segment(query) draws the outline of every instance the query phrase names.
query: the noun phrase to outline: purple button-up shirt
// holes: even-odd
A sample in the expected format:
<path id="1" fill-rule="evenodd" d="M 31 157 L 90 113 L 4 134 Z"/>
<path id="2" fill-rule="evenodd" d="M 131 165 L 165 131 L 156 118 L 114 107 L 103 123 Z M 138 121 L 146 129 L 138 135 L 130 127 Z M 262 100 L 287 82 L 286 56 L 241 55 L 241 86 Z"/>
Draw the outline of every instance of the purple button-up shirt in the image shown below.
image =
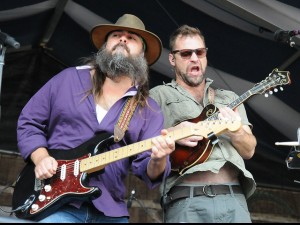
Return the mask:
<path id="1" fill-rule="evenodd" d="M 24 159 L 29 159 L 31 153 L 39 147 L 45 147 L 48 149 L 53 149 L 66 150 L 74 148 L 89 140 L 99 131 L 104 131 L 113 134 L 115 124 L 117 124 L 119 117 L 128 96 L 136 95 L 136 88 L 130 88 L 124 96 L 113 105 L 100 123 L 97 121 L 96 106 L 92 94 L 85 98 L 87 91 L 91 89 L 91 77 L 89 68 L 78 68 L 65 69 L 50 80 L 31 98 L 22 111 L 19 117 L 17 131 L 18 145 L 20 152 Z M 94 206 L 108 216 L 117 217 L 129 215 L 124 199 L 126 192 L 124 180 L 129 173 L 130 167 L 133 174 L 145 181 L 149 188 L 154 188 L 161 183 L 162 179 L 170 173 L 170 164 L 169 159 L 163 176 L 159 180 L 151 181 L 146 173 L 147 165 L 150 159 L 151 152 L 147 150 L 135 156 L 137 157 L 131 162 L 128 157 L 111 163 L 105 166 L 104 172 L 91 177 L 89 185 L 99 187 L 102 193 L 99 198 L 93 200 Z M 123 139 L 119 142 L 108 147 L 111 149 L 115 149 L 129 144 L 134 143 L 160 135 L 160 132 L 163 127 L 163 115 L 157 103 L 153 99 L 148 98 L 149 107 L 146 107 L 141 110 L 138 106 L 133 115 L 128 128 Z"/>

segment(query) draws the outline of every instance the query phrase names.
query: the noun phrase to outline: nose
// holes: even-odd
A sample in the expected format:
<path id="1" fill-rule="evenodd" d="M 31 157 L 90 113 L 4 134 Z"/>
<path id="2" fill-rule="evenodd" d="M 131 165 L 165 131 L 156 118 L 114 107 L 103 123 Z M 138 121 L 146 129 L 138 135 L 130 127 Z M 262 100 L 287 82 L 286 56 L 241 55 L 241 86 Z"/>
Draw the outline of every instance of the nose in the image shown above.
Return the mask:
<path id="1" fill-rule="evenodd" d="M 193 51 L 190 59 L 193 61 L 198 61 L 199 59 L 196 53 L 194 52 Z"/>
<path id="2" fill-rule="evenodd" d="M 126 34 L 125 36 L 124 34 L 120 36 L 120 40 L 118 41 L 126 43 L 127 41 L 127 39 Z"/>

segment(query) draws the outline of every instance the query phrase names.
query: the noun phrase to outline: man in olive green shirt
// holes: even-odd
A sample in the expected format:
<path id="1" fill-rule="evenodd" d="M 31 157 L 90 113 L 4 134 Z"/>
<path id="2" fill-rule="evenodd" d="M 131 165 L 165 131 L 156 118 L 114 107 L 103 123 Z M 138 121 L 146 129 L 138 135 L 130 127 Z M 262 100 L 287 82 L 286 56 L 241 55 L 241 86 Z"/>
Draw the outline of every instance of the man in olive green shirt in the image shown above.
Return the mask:
<path id="1" fill-rule="evenodd" d="M 227 130 L 218 136 L 218 142 L 214 143 L 215 137 L 211 141 L 201 136 L 194 135 L 177 141 L 177 147 L 171 158 L 173 172 L 161 186 L 162 204 L 165 214 L 165 222 L 189 222 L 193 223 L 206 222 L 251 222 L 246 200 L 254 193 L 256 185 L 252 175 L 245 167 L 244 160 L 252 157 L 255 153 L 256 139 L 251 130 L 252 126 L 248 120 L 243 103 L 232 109 L 227 106 L 239 97 L 233 92 L 226 90 L 212 88 L 213 81 L 205 76 L 205 71 L 207 66 L 206 47 L 204 37 L 198 28 L 183 25 L 173 32 L 170 38 L 170 49 L 169 60 L 175 71 L 175 79 L 170 83 L 157 86 L 150 90 L 150 96 L 159 103 L 164 114 L 166 128 L 170 130 L 181 129 L 188 126 L 192 127 L 197 124 L 193 122 L 197 117 L 208 120 L 213 113 L 221 121 L 241 121 L 243 126 L 233 131 Z M 199 151 L 209 155 L 198 157 L 204 162 L 190 160 L 192 154 L 199 154 Z M 177 154 L 181 146 L 193 152 L 189 155 Z M 179 160 L 183 161 L 182 165 L 178 165 Z"/>

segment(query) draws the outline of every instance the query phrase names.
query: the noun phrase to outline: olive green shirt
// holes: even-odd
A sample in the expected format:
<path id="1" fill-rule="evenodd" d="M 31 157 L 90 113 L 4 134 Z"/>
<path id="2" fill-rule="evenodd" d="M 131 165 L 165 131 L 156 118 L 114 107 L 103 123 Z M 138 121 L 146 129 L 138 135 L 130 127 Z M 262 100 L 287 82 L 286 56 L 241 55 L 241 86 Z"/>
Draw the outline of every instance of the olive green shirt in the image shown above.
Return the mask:
<path id="1" fill-rule="evenodd" d="M 200 104 L 183 88 L 174 80 L 170 83 L 157 86 L 150 90 L 150 95 L 160 106 L 164 114 L 165 123 L 164 121 L 165 128 L 173 127 L 180 122 L 197 118 L 206 106 L 210 103 L 209 100 L 213 99 L 214 103 L 213 104 L 218 108 L 227 106 L 239 97 L 234 92 L 216 88 L 214 98 L 209 97 L 208 87 L 212 84 L 213 80 L 206 78 L 206 82 L 205 93 L 202 104 Z M 216 173 L 224 166 L 226 162 L 230 162 L 239 169 L 240 173 L 239 178 L 240 183 L 243 188 L 246 198 L 249 198 L 254 192 L 256 188 L 256 184 L 252 175 L 245 167 L 244 160 L 233 146 L 227 136 L 223 135 L 218 136 L 219 141 L 213 147 L 212 153 L 205 162 L 195 165 L 189 168 L 181 175 L 177 172 L 173 172 L 167 179 L 165 187 L 163 183 L 160 188 L 161 194 L 166 193 L 175 185 L 178 185 L 186 174 L 190 174 L 199 171 L 210 171 Z M 243 125 L 249 125 L 252 129 L 252 124 L 249 123 L 243 103 L 237 107 L 242 120 Z"/>

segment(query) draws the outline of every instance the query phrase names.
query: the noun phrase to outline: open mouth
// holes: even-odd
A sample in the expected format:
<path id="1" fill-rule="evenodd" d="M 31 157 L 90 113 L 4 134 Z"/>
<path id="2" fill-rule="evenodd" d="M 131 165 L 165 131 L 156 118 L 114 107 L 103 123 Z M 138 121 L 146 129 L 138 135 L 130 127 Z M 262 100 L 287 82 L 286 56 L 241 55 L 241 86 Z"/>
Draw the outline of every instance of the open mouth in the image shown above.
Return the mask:
<path id="1" fill-rule="evenodd" d="M 200 70 L 200 67 L 198 66 L 192 66 L 190 69 L 190 73 L 193 74 L 198 74 Z"/>

